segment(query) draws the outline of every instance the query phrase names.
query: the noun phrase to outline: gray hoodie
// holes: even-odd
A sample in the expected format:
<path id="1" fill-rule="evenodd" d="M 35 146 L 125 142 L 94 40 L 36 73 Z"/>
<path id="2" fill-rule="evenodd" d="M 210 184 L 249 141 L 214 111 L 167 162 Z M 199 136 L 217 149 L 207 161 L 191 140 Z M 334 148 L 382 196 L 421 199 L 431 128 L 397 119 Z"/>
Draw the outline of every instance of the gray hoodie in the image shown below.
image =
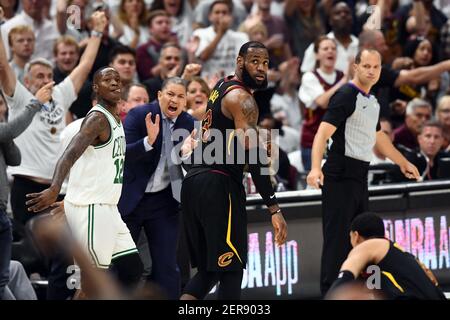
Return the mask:
<path id="1" fill-rule="evenodd" d="M 28 127 L 36 113 L 40 110 L 42 105 L 36 100 L 27 105 L 20 114 L 9 122 L 0 122 L 0 210 L 6 211 L 6 209 L 8 198 L 8 184 L 6 172 L 7 166 L 16 166 L 20 164 L 21 160 L 20 151 L 13 141 L 13 139 L 20 135 Z"/>

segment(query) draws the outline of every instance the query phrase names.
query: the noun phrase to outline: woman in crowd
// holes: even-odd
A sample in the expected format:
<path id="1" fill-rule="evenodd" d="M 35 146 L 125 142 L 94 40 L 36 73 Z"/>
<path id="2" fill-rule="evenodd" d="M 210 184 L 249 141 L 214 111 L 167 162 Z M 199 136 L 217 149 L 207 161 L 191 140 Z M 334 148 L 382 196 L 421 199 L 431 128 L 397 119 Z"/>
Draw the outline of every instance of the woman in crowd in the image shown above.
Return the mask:
<path id="1" fill-rule="evenodd" d="M 208 99 L 210 93 L 210 89 L 205 81 L 201 77 L 196 76 L 191 79 L 188 84 L 187 89 L 187 112 L 191 114 L 195 118 L 198 120 L 201 120 L 206 110 Z"/>
<path id="2" fill-rule="evenodd" d="M 140 45 L 148 41 L 149 36 L 148 27 L 146 26 L 146 22 L 147 14 L 145 5 L 144 0 L 121 0 L 120 6 L 118 10 L 118 16 L 123 25 L 123 35 L 118 39 L 121 43 L 130 47 L 135 48 Z"/>
<path id="3" fill-rule="evenodd" d="M 301 149 L 303 166 L 306 171 L 309 171 L 311 167 L 311 150 L 314 138 L 322 118 L 326 111 L 330 97 L 336 92 L 339 87 L 348 81 L 347 76 L 341 71 L 335 69 L 337 51 L 336 50 L 336 41 L 325 36 L 321 36 L 314 42 L 314 51 L 316 55 L 316 67 L 314 71 L 305 73 L 302 78 L 302 82 L 299 91 L 299 95 L 300 101 L 305 105 L 304 120 L 301 135 Z"/>
<path id="4" fill-rule="evenodd" d="M 448 73 L 444 72 L 441 76 L 428 82 L 428 84 L 419 86 L 411 86 L 405 85 L 400 87 L 396 95 L 391 96 L 391 100 L 400 99 L 407 102 L 417 97 L 425 99 L 431 102 L 432 105 L 435 106 L 440 97 L 444 95 L 449 85 L 449 78 Z M 404 56 L 412 59 L 412 63 L 410 67 L 415 68 L 433 65 L 438 62 L 438 48 L 427 39 L 422 37 L 420 37 L 410 40 L 405 44 L 404 51 Z"/>

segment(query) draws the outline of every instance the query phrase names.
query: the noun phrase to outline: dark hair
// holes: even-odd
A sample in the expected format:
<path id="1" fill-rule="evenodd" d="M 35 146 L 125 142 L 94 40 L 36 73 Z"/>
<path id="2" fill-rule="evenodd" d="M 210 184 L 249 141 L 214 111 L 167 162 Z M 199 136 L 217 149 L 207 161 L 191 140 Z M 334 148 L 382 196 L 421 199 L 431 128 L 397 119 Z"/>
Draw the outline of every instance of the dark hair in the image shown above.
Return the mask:
<path id="1" fill-rule="evenodd" d="M 139 14 L 138 18 L 139 22 L 140 25 L 144 26 L 147 21 L 147 14 L 146 5 L 144 1 L 145 0 L 138 0 L 140 1 L 142 6 L 142 10 Z M 121 21 L 125 23 L 126 24 L 128 24 L 128 17 L 124 9 L 125 1 L 127 0 L 121 0 L 120 5 L 118 9 L 118 13 L 117 14 Z"/>
<path id="2" fill-rule="evenodd" d="M 428 127 L 432 127 L 437 128 L 441 130 L 441 132 L 443 131 L 443 127 L 442 124 L 437 121 L 431 120 L 426 122 L 425 122 L 421 128 L 420 133 L 420 134 L 422 133 L 424 128 Z"/>
<path id="3" fill-rule="evenodd" d="M 411 58 L 414 59 L 414 56 L 417 49 L 422 42 L 426 40 L 430 43 L 432 51 L 432 57 L 429 64 L 427 65 L 432 65 L 437 63 L 439 59 L 439 54 L 437 46 L 434 45 L 429 39 L 422 37 L 417 37 L 417 38 L 407 41 L 404 47 L 403 55 Z"/>
<path id="4" fill-rule="evenodd" d="M 318 53 L 319 48 L 321 43 L 324 41 L 328 40 L 332 41 L 335 45 L 337 51 L 337 45 L 336 40 L 325 35 L 321 35 L 315 40 L 313 45 L 314 53 Z M 315 69 L 319 68 L 320 67 L 320 63 L 319 60 L 316 60 L 315 65 Z"/>
<path id="5" fill-rule="evenodd" d="M 350 231 L 356 231 L 363 237 L 367 239 L 372 238 L 385 238 L 385 230 L 383 220 L 379 216 L 372 212 L 365 212 L 360 214 L 355 217 L 351 224 Z"/>
<path id="6" fill-rule="evenodd" d="M 194 76 L 188 81 L 186 87 L 188 88 L 191 83 L 196 82 L 200 84 L 203 92 L 209 97 L 211 89 L 209 87 L 207 83 L 204 79 L 199 76 Z"/>
<path id="7" fill-rule="evenodd" d="M 136 54 L 135 50 L 127 46 L 122 45 L 118 45 L 114 47 L 113 48 L 110 53 L 108 59 L 110 64 L 111 63 L 112 63 L 116 57 L 120 54 L 131 54 L 134 58 L 136 61 Z"/>
<path id="8" fill-rule="evenodd" d="M 174 76 L 176 77 L 171 77 L 164 80 L 161 86 L 161 91 L 165 89 L 165 87 L 169 85 L 170 84 L 176 84 L 184 86 L 187 91 L 187 87 L 186 80 L 185 80 L 180 77 Z"/>
<path id="9" fill-rule="evenodd" d="M 360 49 L 355 57 L 355 61 L 354 62 L 355 64 L 359 64 L 361 61 L 361 57 L 363 53 L 364 52 L 366 51 L 370 53 L 377 53 L 381 60 L 381 54 L 375 49 Z"/>
<path id="10" fill-rule="evenodd" d="M 326 41 L 324 40 L 329 40 L 335 43 L 335 44 L 337 47 L 336 40 L 331 38 L 326 35 L 321 35 L 314 41 L 314 45 L 313 48 L 315 53 L 318 53 L 319 47 L 321 42 Z"/>
<path id="11" fill-rule="evenodd" d="M 230 14 L 232 14 L 233 8 L 233 2 L 230 0 L 216 0 L 212 2 L 209 8 L 208 14 L 210 14 L 212 11 L 215 5 L 219 4 L 223 4 L 227 6 L 228 6 Z"/>
<path id="12" fill-rule="evenodd" d="M 153 10 L 148 12 L 147 22 L 147 26 L 151 26 L 153 19 L 160 16 L 164 16 L 170 18 L 170 17 L 169 13 L 164 10 Z"/>
<path id="13" fill-rule="evenodd" d="M 260 42 L 256 41 L 249 41 L 242 45 L 239 51 L 239 56 L 244 57 L 245 57 L 247 53 L 250 48 L 258 48 L 267 50 L 266 46 Z"/>

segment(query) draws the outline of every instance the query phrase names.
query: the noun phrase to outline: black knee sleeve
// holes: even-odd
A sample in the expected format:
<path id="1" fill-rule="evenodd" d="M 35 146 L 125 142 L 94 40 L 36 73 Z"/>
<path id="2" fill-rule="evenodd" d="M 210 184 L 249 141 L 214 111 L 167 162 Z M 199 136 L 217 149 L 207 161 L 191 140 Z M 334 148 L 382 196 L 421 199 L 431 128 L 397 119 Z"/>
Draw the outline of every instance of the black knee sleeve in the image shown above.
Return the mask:
<path id="1" fill-rule="evenodd" d="M 204 298 L 218 281 L 220 274 L 216 272 L 198 271 L 196 275 L 188 282 L 184 289 L 184 293 L 191 295 L 198 299 L 204 299 Z"/>
<path id="2" fill-rule="evenodd" d="M 112 262 L 114 270 L 120 283 L 124 288 L 129 289 L 134 289 L 137 284 L 138 284 L 143 272 L 143 265 L 138 252 L 130 254 L 126 255 L 115 258 Z"/>
<path id="3" fill-rule="evenodd" d="M 238 271 L 232 271 L 222 272 L 220 278 L 220 283 L 218 291 L 218 300 L 239 300 L 241 295 L 241 287 L 243 274 L 243 270 Z"/>

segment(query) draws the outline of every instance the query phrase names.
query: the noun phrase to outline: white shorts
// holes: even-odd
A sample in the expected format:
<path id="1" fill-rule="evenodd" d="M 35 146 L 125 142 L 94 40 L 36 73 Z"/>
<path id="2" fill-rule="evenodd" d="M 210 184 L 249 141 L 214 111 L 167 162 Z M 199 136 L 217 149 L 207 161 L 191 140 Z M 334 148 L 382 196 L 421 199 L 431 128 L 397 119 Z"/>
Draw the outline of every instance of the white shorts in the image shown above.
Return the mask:
<path id="1" fill-rule="evenodd" d="M 65 200 L 64 205 L 65 212 L 68 223 L 73 235 L 78 242 L 92 260 L 94 265 L 99 268 L 109 268 L 112 260 L 121 256 L 137 252 L 136 246 L 126 225 L 122 220 L 116 205 L 99 204 L 83 205 L 75 205 Z"/>

